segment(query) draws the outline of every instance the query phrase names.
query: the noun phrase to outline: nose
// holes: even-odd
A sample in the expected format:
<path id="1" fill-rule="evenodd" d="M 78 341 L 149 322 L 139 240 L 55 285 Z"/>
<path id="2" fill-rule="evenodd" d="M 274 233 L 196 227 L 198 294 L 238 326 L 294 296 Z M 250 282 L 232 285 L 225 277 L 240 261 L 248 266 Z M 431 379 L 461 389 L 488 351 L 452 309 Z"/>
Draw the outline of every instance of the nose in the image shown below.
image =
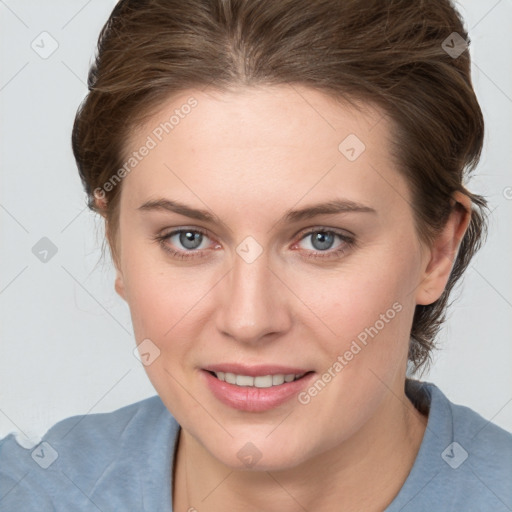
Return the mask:
<path id="1" fill-rule="evenodd" d="M 249 263 L 235 253 L 233 266 L 231 270 L 222 281 L 219 291 L 220 295 L 216 313 L 217 317 L 217 327 L 222 334 L 245 344 L 261 344 L 264 340 L 269 341 L 286 332 L 291 326 L 292 320 L 289 307 L 290 293 L 277 272 L 270 267 L 267 255 L 265 251 L 255 260 Z"/>

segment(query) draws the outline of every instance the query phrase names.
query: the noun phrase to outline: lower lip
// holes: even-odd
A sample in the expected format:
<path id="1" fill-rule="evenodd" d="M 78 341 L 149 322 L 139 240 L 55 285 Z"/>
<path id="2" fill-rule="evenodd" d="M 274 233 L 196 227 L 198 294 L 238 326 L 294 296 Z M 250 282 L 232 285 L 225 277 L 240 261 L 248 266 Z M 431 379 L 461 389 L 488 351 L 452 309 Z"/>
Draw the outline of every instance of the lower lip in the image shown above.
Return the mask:
<path id="1" fill-rule="evenodd" d="M 289 400 L 307 386 L 315 374 L 313 372 L 295 381 L 267 388 L 259 388 L 251 386 L 243 387 L 231 384 L 220 380 L 205 370 L 201 370 L 211 391 L 217 399 L 226 405 L 238 410 L 250 412 L 263 412 L 278 407 Z"/>

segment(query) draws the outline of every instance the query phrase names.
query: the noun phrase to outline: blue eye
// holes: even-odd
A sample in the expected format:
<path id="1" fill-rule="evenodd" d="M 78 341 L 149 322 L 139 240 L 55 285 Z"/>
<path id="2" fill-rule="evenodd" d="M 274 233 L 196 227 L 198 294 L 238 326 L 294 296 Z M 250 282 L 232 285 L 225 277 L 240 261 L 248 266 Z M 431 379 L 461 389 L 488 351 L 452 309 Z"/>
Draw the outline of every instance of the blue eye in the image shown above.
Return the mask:
<path id="1" fill-rule="evenodd" d="M 303 241 L 309 239 L 312 249 L 308 249 L 303 252 L 302 256 L 306 258 L 321 258 L 325 259 L 334 258 L 339 258 L 355 244 L 354 238 L 344 233 L 325 228 L 313 228 L 301 236 L 299 241 L 294 245 L 298 245 Z M 178 259 L 201 258 L 208 256 L 207 246 L 202 248 L 203 242 L 209 239 L 205 231 L 197 228 L 192 229 L 182 228 L 170 232 L 166 234 L 156 236 L 155 240 L 159 242 L 163 249 L 174 258 Z M 340 242 L 334 250 L 331 250 L 337 238 Z M 215 247 L 221 247 L 217 243 Z"/>
<path id="2" fill-rule="evenodd" d="M 187 249 L 198 249 L 201 244 L 203 240 L 204 235 L 196 231 L 188 230 L 182 230 L 184 231 L 179 231 L 169 237 L 169 240 L 172 240 L 173 237 L 177 237 L 180 244 Z"/>
<path id="3" fill-rule="evenodd" d="M 193 229 L 179 229 L 163 235 L 157 236 L 156 239 L 159 242 L 163 249 L 177 259 L 182 259 L 202 257 L 207 255 L 201 246 L 201 245 L 205 238 L 208 238 L 206 232 L 197 228 Z M 176 250 L 172 248 L 181 245 L 186 250 Z"/>
<path id="4" fill-rule="evenodd" d="M 337 235 L 331 232 L 322 232 L 318 231 L 318 232 L 311 233 L 306 236 L 311 239 L 311 243 L 315 250 L 323 251 L 332 248 L 336 236 Z"/>
<path id="5" fill-rule="evenodd" d="M 309 239 L 314 251 L 305 254 L 304 257 L 309 258 L 332 258 L 339 257 L 345 253 L 349 249 L 353 246 L 355 242 L 353 238 L 343 233 L 337 231 L 321 228 L 315 228 L 310 230 L 302 236 L 301 241 Z M 338 238 L 341 243 L 333 250 L 329 251 L 332 247 L 336 238 Z"/>

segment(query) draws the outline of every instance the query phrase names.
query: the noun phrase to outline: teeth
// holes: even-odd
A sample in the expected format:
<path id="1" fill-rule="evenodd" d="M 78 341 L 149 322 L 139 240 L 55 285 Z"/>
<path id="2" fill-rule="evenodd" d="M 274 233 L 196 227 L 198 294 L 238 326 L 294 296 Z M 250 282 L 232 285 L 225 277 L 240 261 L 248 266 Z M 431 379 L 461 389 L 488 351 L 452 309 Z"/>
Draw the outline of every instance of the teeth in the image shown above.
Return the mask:
<path id="1" fill-rule="evenodd" d="M 236 382 L 235 382 L 237 386 L 252 386 L 254 385 L 254 381 L 255 379 L 253 377 L 240 375 L 236 375 Z"/>
<path id="2" fill-rule="evenodd" d="M 272 385 L 278 385 L 283 384 L 285 380 L 285 376 L 282 374 L 272 375 Z"/>
<path id="3" fill-rule="evenodd" d="M 243 375 L 238 375 L 227 372 L 214 372 L 219 380 L 242 387 L 248 387 L 267 388 L 280 385 L 286 382 L 287 383 L 291 382 L 300 378 L 306 374 L 280 374 L 261 376 L 254 377 Z"/>

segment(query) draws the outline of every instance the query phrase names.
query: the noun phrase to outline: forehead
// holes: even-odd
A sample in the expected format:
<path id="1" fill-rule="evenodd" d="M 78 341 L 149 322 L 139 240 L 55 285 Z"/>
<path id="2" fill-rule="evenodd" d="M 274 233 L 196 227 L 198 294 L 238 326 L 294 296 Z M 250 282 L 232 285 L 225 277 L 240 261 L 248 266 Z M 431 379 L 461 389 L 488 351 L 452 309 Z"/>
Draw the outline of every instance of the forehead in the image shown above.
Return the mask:
<path id="1" fill-rule="evenodd" d="M 307 147 L 319 151 L 327 149 L 345 132 L 358 132 L 363 136 L 383 119 L 384 113 L 378 106 L 336 99 L 317 90 L 296 85 L 235 88 L 229 91 L 207 90 L 190 90 L 174 95 L 161 105 L 157 112 L 128 139 L 129 146 L 143 135 L 152 134 L 159 141 L 170 137 L 178 139 L 181 133 L 186 139 L 193 130 L 196 138 L 200 138 L 202 143 L 212 143 L 216 147 L 224 146 L 235 147 L 302 146 L 304 142 L 309 142 Z M 182 141 L 188 145 L 194 141 Z M 385 127 L 380 134 L 386 134 Z"/>
<path id="2" fill-rule="evenodd" d="M 351 200 L 361 202 L 370 194 L 378 201 L 387 188 L 406 195 L 405 185 L 389 155 L 390 121 L 378 107 L 362 104 L 360 110 L 347 103 L 342 103 L 318 91 L 296 85 L 236 89 L 228 92 L 188 90 L 169 99 L 128 138 L 125 160 L 134 152 L 141 153 L 144 146 L 149 148 L 127 176 L 124 184 L 132 201 L 139 202 L 164 194 L 193 200 L 197 206 L 199 198 L 212 198 L 220 201 L 229 197 L 231 206 L 242 210 L 254 200 L 259 200 L 261 206 L 278 204 L 280 200 L 292 201 L 324 199 L 334 189 Z"/>

